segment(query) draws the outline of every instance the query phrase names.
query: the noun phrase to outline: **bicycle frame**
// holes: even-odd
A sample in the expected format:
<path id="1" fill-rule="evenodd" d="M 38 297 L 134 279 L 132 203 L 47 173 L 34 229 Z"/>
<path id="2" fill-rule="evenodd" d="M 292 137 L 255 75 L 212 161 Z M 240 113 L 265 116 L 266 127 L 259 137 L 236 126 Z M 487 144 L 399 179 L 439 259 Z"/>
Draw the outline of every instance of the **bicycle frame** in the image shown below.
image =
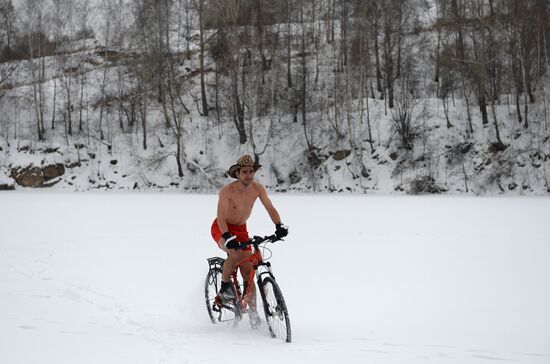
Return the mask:
<path id="1" fill-rule="evenodd" d="M 257 277 L 257 285 L 263 297 L 262 284 L 262 276 L 267 275 L 274 278 L 271 270 L 271 266 L 270 262 L 264 262 L 262 255 L 258 246 L 262 243 L 257 243 L 252 246 L 254 246 L 253 254 L 248 257 L 243 259 L 237 263 L 234 270 L 231 275 L 232 280 L 236 292 L 237 302 L 240 306 L 242 312 L 246 312 L 249 304 L 252 290 L 250 288 L 254 282 L 254 277 Z M 246 283 L 246 292 L 241 293 L 239 282 L 237 276 L 240 266 L 247 262 L 252 263 L 253 268 L 249 274 L 248 279 L 243 279 L 243 283 Z M 259 272 L 258 273 L 259 267 L 266 267 L 266 270 Z"/>

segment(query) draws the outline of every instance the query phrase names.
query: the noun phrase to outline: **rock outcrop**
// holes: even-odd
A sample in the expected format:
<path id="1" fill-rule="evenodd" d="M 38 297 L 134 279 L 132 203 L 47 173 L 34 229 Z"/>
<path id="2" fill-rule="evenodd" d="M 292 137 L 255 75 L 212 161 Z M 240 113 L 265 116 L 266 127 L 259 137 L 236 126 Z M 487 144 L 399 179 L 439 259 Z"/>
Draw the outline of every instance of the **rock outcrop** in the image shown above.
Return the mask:
<path id="1" fill-rule="evenodd" d="M 63 175 L 65 172 L 65 168 L 63 164 L 58 163 L 58 164 L 47 165 L 43 167 L 35 166 L 32 164 L 26 167 L 12 167 L 11 172 L 11 176 L 17 184 L 23 187 L 31 187 L 35 188 L 46 187 L 50 187 L 56 184 L 60 180 L 53 180 L 56 178 Z"/>

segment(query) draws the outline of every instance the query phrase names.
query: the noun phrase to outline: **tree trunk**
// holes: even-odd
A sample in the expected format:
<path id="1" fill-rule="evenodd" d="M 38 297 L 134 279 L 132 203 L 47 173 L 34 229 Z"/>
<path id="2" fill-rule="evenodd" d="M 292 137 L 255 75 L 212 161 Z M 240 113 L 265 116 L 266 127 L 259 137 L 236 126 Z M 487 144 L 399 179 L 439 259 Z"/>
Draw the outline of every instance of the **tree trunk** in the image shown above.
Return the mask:
<path id="1" fill-rule="evenodd" d="M 437 48 L 436 49 L 436 62 L 435 67 L 436 65 L 434 81 L 439 84 L 440 72 L 440 56 L 441 36 L 441 30 L 438 26 Z"/>
<path id="2" fill-rule="evenodd" d="M 105 100 L 106 79 L 107 77 L 107 67 L 105 64 L 103 67 L 103 72 L 101 88 L 100 106 L 99 125 L 100 140 L 104 140 L 103 123 L 103 119 Z M 105 58 L 107 58 L 107 48 L 105 51 Z"/>
<path id="3" fill-rule="evenodd" d="M 446 121 L 446 125 L 447 129 L 449 129 L 453 127 L 453 126 L 450 121 L 449 116 L 449 112 L 448 97 L 443 95 L 442 100 Z"/>
<path id="4" fill-rule="evenodd" d="M 523 55 L 523 51 L 520 57 L 520 63 L 522 72 L 523 80 L 524 94 L 525 92 L 524 103 L 524 122 L 523 127 L 526 128 L 528 127 L 528 101 L 527 97 L 528 91 L 528 87 L 526 79 L 526 75 L 525 64 Z"/>
<path id="5" fill-rule="evenodd" d="M 303 0 L 300 0 L 301 6 L 300 14 L 302 30 L 301 39 L 301 55 L 302 77 L 301 104 L 302 110 L 302 121 L 304 125 L 304 129 L 307 122 L 306 117 L 306 76 L 307 72 L 306 63 L 306 52 L 305 41 L 306 35 L 304 19 L 304 11 L 303 6 L 304 8 Z"/>
<path id="6" fill-rule="evenodd" d="M 31 30 L 29 29 L 28 35 L 29 43 L 29 51 L 30 59 L 29 59 L 31 70 L 32 77 L 33 83 L 32 81 L 33 93 L 33 101 L 35 116 L 36 124 L 38 139 L 39 141 L 43 141 L 44 139 L 40 123 L 40 115 L 37 83 L 39 82 L 36 75 L 36 71 L 34 63 L 34 53 L 33 48 L 34 46 L 32 38 Z"/>
<path id="7" fill-rule="evenodd" d="M 456 42 L 456 53 L 459 60 L 461 61 L 465 59 L 464 44 L 462 27 L 461 22 L 462 24 L 462 16 L 459 10 L 458 4 L 458 0 L 452 0 L 451 5 L 453 16 L 453 21 L 456 26 L 457 39 Z"/>
<path id="8" fill-rule="evenodd" d="M 142 143 L 143 149 L 146 150 L 147 148 L 147 98 L 144 89 L 143 81 L 138 79 L 138 88 L 139 98 L 140 112 L 143 136 Z"/>
<path id="9" fill-rule="evenodd" d="M 483 126 L 489 125 L 488 124 L 488 118 L 486 100 L 485 95 L 482 93 L 484 92 L 482 88 L 480 87 L 479 105 L 481 114 L 482 116 L 482 122 Z"/>
<path id="10" fill-rule="evenodd" d="M 246 144 L 247 140 L 246 132 L 244 124 L 244 110 L 243 110 L 238 92 L 238 84 L 237 65 L 233 65 L 231 72 L 231 89 L 233 108 L 234 113 L 233 117 L 239 136 L 239 140 L 240 144 Z"/>
<path id="11" fill-rule="evenodd" d="M 501 139 L 496 114 L 495 107 L 495 103 L 493 98 L 491 98 L 491 107 L 493 118 L 493 124 L 495 129 L 495 133 L 497 141 L 497 144 L 500 150 L 504 150 L 505 146 Z"/>
<path id="12" fill-rule="evenodd" d="M 397 47 L 398 45 L 397 54 L 397 60 L 396 79 L 402 78 L 401 77 L 401 67 L 402 49 L 402 45 L 403 23 L 403 2 L 399 2 L 398 15 L 398 32 L 397 37 L 398 35 Z"/>
<path id="13" fill-rule="evenodd" d="M 340 46 L 340 50 L 342 61 L 342 66 L 347 66 L 347 52 L 348 54 L 347 46 L 348 20 L 348 7 L 347 0 L 341 0 L 342 10 L 340 21 L 341 39 Z M 303 24 L 303 19 L 302 22 Z"/>
<path id="14" fill-rule="evenodd" d="M 199 54 L 200 68 L 200 79 L 201 89 L 202 111 L 202 116 L 208 116 L 208 108 L 207 99 L 204 70 L 204 56 L 205 48 L 204 35 L 203 12 L 204 0 L 199 0 L 199 36 L 200 50 Z"/>
<path id="15" fill-rule="evenodd" d="M 66 85 L 67 99 L 67 104 L 66 109 L 67 115 L 67 119 L 66 121 L 68 122 L 67 127 L 68 133 L 71 137 L 72 135 L 72 108 L 71 87 L 71 75 L 67 75 L 66 77 L 67 77 L 65 81 Z"/>
<path id="16" fill-rule="evenodd" d="M 54 81 L 53 100 L 52 114 L 51 125 L 51 129 L 54 130 L 55 126 L 56 108 L 56 104 L 57 86 L 57 77 L 54 77 Z"/>
<path id="17" fill-rule="evenodd" d="M 388 92 L 388 106 L 391 110 L 394 105 L 394 99 L 393 76 L 393 61 L 392 57 L 391 36 L 391 30 L 389 22 L 390 20 L 386 14 L 385 22 L 384 41 L 384 56 L 385 68 L 386 84 L 386 88 Z"/>
<path id="18" fill-rule="evenodd" d="M 287 22 L 286 33 L 287 39 L 287 55 L 286 59 L 287 67 L 287 87 L 291 88 L 293 87 L 291 71 L 291 46 L 292 42 L 291 31 L 291 11 L 290 6 L 291 0 L 286 0 L 286 12 Z"/>
<path id="19" fill-rule="evenodd" d="M 82 132 L 83 128 L 83 113 L 84 105 L 83 101 L 84 97 L 84 91 L 85 77 L 83 72 L 80 77 L 81 84 L 80 91 L 79 111 L 79 132 Z"/>
<path id="20" fill-rule="evenodd" d="M 43 135 L 45 134 L 44 117 L 44 102 L 45 104 L 44 97 L 43 86 L 45 79 L 45 59 L 40 50 L 39 55 L 41 60 L 40 64 L 39 77 L 38 90 L 39 88 L 39 107 L 40 123 L 41 131 Z M 42 49 L 42 45 L 40 42 L 40 49 Z"/>
<path id="21" fill-rule="evenodd" d="M 488 92 L 487 87 L 487 83 L 486 70 L 487 60 L 485 52 L 487 48 L 487 44 L 486 40 L 485 29 L 486 28 L 485 21 L 483 2 L 481 1 L 477 4 L 479 4 L 479 22 L 481 34 L 480 61 L 480 81 L 481 79 L 480 93 L 482 97 L 482 102 L 480 102 L 480 108 L 482 103 L 485 109 L 485 114 L 484 118 L 486 118 L 486 104 L 485 97 L 490 97 L 490 103 L 491 109 L 493 116 L 493 124 L 495 131 L 497 142 L 497 146 L 499 150 L 504 149 L 504 145 L 501 140 L 496 115 L 494 103 L 495 103 L 494 97 Z M 489 57 L 489 63 L 491 60 Z"/>
<path id="22" fill-rule="evenodd" d="M 374 40 L 375 56 L 376 80 L 377 90 L 379 93 L 383 93 L 382 84 L 382 77 L 380 65 L 379 48 L 378 36 L 379 32 L 379 14 L 378 5 L 376 1 L 375 16 L 374 26 L 373 33 Z"/>
<path id="23" fill-rule="evenodd" d="M 521 126 L 522 122 L 522 119 L 520 101 L 520 90 L 519 86 L 515 88 L 516 90 L 515 99 L 516 109 L 518 120 L 518 122 Z"/>
<path id="24" fill-rule="evenodd" d="M 263 25 L 263 21 L 262 6 L 261 4 L 262 0 L 255 0 L 255 27 L 257 32 L 258 44 L 258 51 L 260 58 L 262 62 L 261 71 L 261 85 L 265 85 L 265 73 L 268 69 L 266 58 L 264 54 L 264 49 L 263 40 L 264 34 Z"/>
<path id="25" fill-rule="evenodd" d="M 177 134 L 176 132 L 177 142 L 176 141 L 177 147 L 176 156 L 178 171 L 178 175 L 180 178 L 184 176 L 183 169 L 181 161 L 182 150 L 181 143 L 182 136 L 181 135 L 181 127 L 177 124 L 180 124 L 176 122 L 177 128 Z"/>
<path id="26" fill-rule="evenodd" d="M 119 69 L 117 69 L 118 82 L 117 83 L 118 93 L 118 97 L 117 104 L 119 127 L 121 132 L 124 132 L 124 117 L 123 119 L 124 113 L 124 97 L 125 99 L 122 80 L 122 71 L 119 67 Z"/>
<path id="27" fill-rule="evenodd" d="M 331 44 L 335 41 L 335 32 L 336 12 L 336 0 L 329 0 L 331 3 L 330 7 L 331 19 L 330 35 L 330 39 L 328 43 Z"/>
<path id="28" fill-rule="evenodd" d="M 464 77 L 461 78 L 464 93 L 464 97 L 466 105 L 467 115 L 468 126 L 468 130 L 470 134 L 473 134 L 474 130 L 473 129 L 471 114 L 470 109 L 469 99 L 468 94 L 466 89 L 466 85 L 464 79 Z"/>
<path id="29" fill-rule="evenodd" d="M 220 137 L 221 135 L 221 116 L 219 90 L 220 92 L 220 72 L 218 66 L 218 60 L 216 60 L 215 63 L 216 67 L 215 74 L 215 105 L 217 121 L 218 125 L 220 128 Z"/>

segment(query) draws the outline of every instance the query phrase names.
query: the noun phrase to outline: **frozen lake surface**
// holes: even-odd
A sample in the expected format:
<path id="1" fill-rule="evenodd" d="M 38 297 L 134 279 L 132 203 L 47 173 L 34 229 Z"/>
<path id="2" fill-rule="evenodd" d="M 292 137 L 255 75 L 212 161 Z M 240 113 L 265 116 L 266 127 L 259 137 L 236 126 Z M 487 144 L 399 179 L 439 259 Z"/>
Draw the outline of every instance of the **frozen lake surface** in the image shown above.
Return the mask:
<path id="1" fill-rule="evenodd" d="M 0 192 L 0 364 L 64 364 L 236 363 L 257 359 L 264 363 L 427 363 L 487 363 L 495 360 L 522 363 L 550 364 L 550 240 L 549 236 L 550 198 L 387 197 L 328 195 L 272 195 L 272 199 L 291 232 L 285 242 L 271 245 L 273 270 L 287 300 L 293 331 L 293 343 L 287 344 L 270 338 L 266 325 L 253 331 L 245 320 L 236 328 L 211 325 L 205 306 L 203 292 L 207 256 L 222 256 L 208 233 L 216 211 L 217 195 L 101 193 L 58 193 L 34 192 Z M 259 201 L 248 224 L 251 234 L 271 234 L 274 229 Z"/>

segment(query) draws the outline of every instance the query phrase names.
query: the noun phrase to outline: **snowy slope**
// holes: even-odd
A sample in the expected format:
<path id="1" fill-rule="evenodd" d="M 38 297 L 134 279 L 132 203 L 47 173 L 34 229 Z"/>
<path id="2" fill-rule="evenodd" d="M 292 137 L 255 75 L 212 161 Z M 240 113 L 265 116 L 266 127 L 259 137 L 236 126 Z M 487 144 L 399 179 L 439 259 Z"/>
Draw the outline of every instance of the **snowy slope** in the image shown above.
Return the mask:
<path id="1" fill-rule="evenodd" d="M 547 223 L 550 199 L 515 198 L 383 197 L 274 194 L 272 199 L 292 231 L 286 242 L 271 247 L 273 268 L 288 303 L 293 330 L 293 343 L 286 344 L 270 338 L 265 325 L 255 332 L 244 322 L 237 328 L 213 326 L 204 308 L 203 289 L 207 257 L 220 254 L 208 233 L 217 206 L 215 195 L 83 193 L 0 193 L 3 215 L 0 221 L 0 363 L 12 364 L 111 363 L 235 363 L 255 358 L 267 363 L 337 362 L 358 363 L 484 363 L 490 360 L 545 364 L 550 362 L 550 274 Z M 249 221 L 249 229 L 256 234 L 272 233 L 273 227 L 260 204 Z"/>
<path id="2" fill-rule="evenodd" d="M 264 169 L 260 171 L 269 190 L 301 192 L 314 191 L 390 194 L 418 193 L 413 187 L 416 181 L 431 180 L 439 192 L 451 194 L 492 195 L 496 194 L 549 196 L 550 190 L 550 125 L 547 114 L 549 78 L 540 79 L 538 102 L 529 107 L 529 127 L 524 129 L 519 123 L 513 96 L 502 93 L 495 106 L 500 135 L 507 148 L 500 152 L 491 149 L 496 139 L 494 124 L 482 125 L 479 109 L 474 103 L 468 106 L 458 92 L 449 103 L 449 120 L 454 127 L 448 129 L 441 99 L 436 97 L 439 85 L 433 82 L 432 68 L 437 36 L 429 34 L 411 50 L 419 83 L 411 121 L 416 137 L 412 151 L 401 148 L 391 112 L 378 95 L 360 100 L 358 95 L 335 109 L 332 100 L 337 75 L 334 71 L 334 46 L 322 41 L 316 57 L 308 57 L 308 70 L 320 69 L 319 90 L 308 80 L 307 126 L 292 121 L 291 109 L 287 104 L 290 90 L 280 89 L 282 103 L 261 114 L 253 107 L 245 113 L 245 126 L 248 142 L 242 146 L 231 115 L 230 101 L 222 91 L 220 116 L 201 117 L 196 104 L 200 90 L 198 55 L 180 61 L 177 68 L 184 92 L 180 95 L 190 111 L 182 118 L 183 178 L 178 175 L 175 156 L 176 144 L 174 131 L 166 126 L 162 110 L 153 92 L 149 96 L 147 107 L 147 150 L 143 149 L 143 131 L 138 123 L 130 124 L 122 115 L 115 100 L 121 92 L 129 97 L 135 90 L 136 82 L 126 61 L 134 58 L 135 45 L 124 44 L 120 57 L 124 62 L 117 62 L 104 54 L 105 14 L 110 12 L 107 6 L 124 5 L 122 28 L 128 28 L 132 19 L 130 2 L 90 1 L 89 25 L 96 30 L 96 38 L 71 42 L 63 46 L 72 52 L 45 57 L 44 109 L 46 124 L 46 142 L 37 142 L 31 68 L 28 61 L 20 61 L 0 105 L 0 185 L 21 189 L 11 176 L 12 169 L 62 162 L 68 169 L 54 190 L 137 189 L 212 192 L 225 180 L 222 174 L 243 153 L 253 153 L 252 138 Z M 273 58 L 276 66 L 264 74 L 274 91 L 284 77 L 286 50 Z M 73 137 L 65 134 L 63 110 L 68 101 L 62 84 L 71 79 L 74 110 L 71 114 Z M 215 65 L 212 57 L 206 57 L 206 80 L 211 108 L 215 103 Z M 247 105 L 258 105 L 256 81 L 247 79 L 251 88 L 242 95 Z M 320 163 L 314 169 L 308 162 L 306 133 Z M 300 66 L 299 49 L 293 49 L 292 68 L 297 78 Z M 434 6 L 421 19 L 426 24 L 434 23 Z M 470 107 L 473 133 L 468 132 L 467 111 Z M 335 160 L 334 155 L 339 152 L 352 153 L 343 159 Z M 99 119 L 106 140 L 99 140 Z M 106 97 L 101 97 L 104 77 L 106 81 Z M 293 32 L 298 34 L 300 27 L 294 23 Z M 55 129 L 50 129 L 55 110 Z M 77 131 L 81 119 L 83 130 Z M 47 154 L 46 149 L 59 149 Z M 367 120 L 372 124 L 369 134 Z M 222 76 L 222 85 L 228 81 Z"/>

